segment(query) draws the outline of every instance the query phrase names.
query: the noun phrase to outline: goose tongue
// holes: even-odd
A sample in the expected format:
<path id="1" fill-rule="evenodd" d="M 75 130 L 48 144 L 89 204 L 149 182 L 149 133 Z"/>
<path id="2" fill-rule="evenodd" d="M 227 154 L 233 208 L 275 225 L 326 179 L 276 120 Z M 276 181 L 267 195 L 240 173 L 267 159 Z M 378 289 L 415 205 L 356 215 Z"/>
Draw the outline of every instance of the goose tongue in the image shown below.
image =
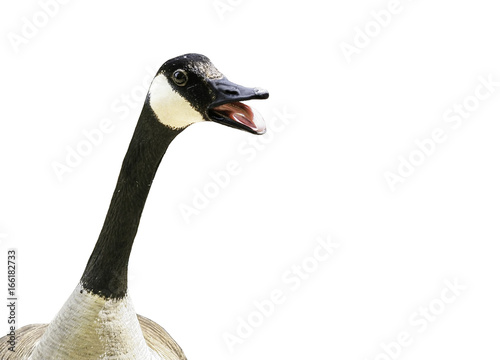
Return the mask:
<path id="1" fill-rule="evenodd" d="M 229 119 L 243 126 L 252 130 L 258 134 L 264 134 L 266 129 L 264 121 L 260 114 L 248 106 L 240 102 L 232 102 L 223 104 L 211 109 L 224 117 Z"/>

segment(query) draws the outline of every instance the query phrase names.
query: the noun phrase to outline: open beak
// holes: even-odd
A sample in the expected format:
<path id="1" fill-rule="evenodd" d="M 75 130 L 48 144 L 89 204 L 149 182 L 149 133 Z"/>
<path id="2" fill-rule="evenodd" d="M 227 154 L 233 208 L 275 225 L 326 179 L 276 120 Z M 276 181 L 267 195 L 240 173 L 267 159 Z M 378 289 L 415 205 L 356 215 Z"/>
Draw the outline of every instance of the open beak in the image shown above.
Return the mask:
<path id="1" fill-rule="evenodd" d="M 243 130 L 256 134 L 264 134 L 266 130 L 265 124 L 260 114 L 240 101 L 255 99 L 266 99 L 270 96 L 266 90 L 258 88 L 249 88 L 234 83 L 225 78 L 212 80 L 208 81 L 213 89 L 216 97 L 209 106 L 207 113 L 208 118 L 212 121 Z"/>

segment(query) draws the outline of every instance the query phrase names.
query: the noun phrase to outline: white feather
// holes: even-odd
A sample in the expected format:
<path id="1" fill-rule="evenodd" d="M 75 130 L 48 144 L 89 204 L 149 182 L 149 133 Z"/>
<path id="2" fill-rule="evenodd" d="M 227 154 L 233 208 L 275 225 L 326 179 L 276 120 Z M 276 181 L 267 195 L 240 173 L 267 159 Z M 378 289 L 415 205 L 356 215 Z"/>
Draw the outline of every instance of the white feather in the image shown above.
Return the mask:
<path id="1" fill-rule="evenodd" d="M 164 124 L 174 129 L 182 129 L 193 123 L 204 121 L 202 115 L 192 107 L 190 103 L 178 93 L 174 91 L 167 79 L 163 74 L 159 74 L 154 79 L 149 89 L 150 105 L 159 121 Z"/>
<path id="2" fill-rule="evenodd" d="M 40 340 L 29 360 L 79 360 L 100 359 L 131 360 L 157 360 L 161 358 L 147 346 L 132 304 L 128 296 L 119 300 L 105 299 L 88 292 L 79 284 L 49 326 Z"/>

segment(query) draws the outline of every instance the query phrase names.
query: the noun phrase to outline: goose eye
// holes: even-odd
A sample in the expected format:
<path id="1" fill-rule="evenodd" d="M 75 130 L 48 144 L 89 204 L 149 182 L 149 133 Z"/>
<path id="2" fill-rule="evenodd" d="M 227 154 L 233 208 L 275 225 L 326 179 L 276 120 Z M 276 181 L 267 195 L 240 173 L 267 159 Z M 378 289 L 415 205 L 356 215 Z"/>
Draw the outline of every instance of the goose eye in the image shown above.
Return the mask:
<path id="1" fill-rule="evenodd" d="M 188 76 L 186 72 L 182 69 L 179 69 L 173 72 L 172 79 L 177 85 L 182 86 L 186 85 L 186 84 L 188 80 Z"/>

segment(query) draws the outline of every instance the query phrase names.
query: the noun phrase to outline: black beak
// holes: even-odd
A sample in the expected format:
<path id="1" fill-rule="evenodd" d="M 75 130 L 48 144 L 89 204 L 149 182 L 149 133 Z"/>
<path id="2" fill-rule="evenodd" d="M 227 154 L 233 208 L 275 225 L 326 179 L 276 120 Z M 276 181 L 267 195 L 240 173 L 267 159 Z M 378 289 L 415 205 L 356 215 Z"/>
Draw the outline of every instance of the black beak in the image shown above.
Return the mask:
<path id="1" fill-rule="evenodd" d="M 245 87 L 234 83 L 225 78 L 210 80 L 209 84 L 212 88 L 216 97 L 209 106 L 207 115 L 210 120 L 232 127 L 247 131 L 256 134 L 263 134 L 266 130 L 265 123 L 260 115 L 245 104 L 241 103 L 241 101 L 256 99 L 267 99 L 270 95 L 266 90 L 258 88 L 253 88 Z"/>

